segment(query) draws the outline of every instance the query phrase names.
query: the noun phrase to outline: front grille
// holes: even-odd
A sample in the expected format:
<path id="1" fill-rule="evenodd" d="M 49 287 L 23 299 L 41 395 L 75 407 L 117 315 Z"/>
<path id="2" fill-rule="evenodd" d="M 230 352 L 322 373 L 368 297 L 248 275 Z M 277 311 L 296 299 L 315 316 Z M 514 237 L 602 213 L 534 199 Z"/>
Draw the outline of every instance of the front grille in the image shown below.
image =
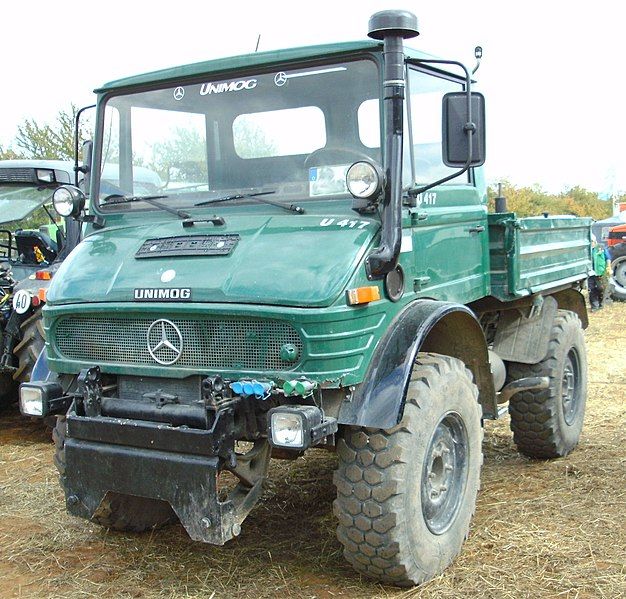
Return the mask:
<path id="1" fill-rule="evenodd" d="M 171 322 L 179 328 L 183 341 L 182 355 L 172 366 L 199 369 L 263 370 L 290 370 L 296 364 L 281 359 L 280 352 L 283 344 L 291 344 L 297 348 L 298 356 L 302 356 L 302 342 L 296 330 L 287 323 L 265 320 L 243 319 L 182 319 L 170 318 Z M 60 354 L 67 358 L 95 364 L 118 364 L 160 366 L 150 354 L 148 347 L 148 331 L 156 318 L 138 318 L 126 319 L 90 316 L 70 316 L 61 319 L 53 331 L 53 343 Z"/>

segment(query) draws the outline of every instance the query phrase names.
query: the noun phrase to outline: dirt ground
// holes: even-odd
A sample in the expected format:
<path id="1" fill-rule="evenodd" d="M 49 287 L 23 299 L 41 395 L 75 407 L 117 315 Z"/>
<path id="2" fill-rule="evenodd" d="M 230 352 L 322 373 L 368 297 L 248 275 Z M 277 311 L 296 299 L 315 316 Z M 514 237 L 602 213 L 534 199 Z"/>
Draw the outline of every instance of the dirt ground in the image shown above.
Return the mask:
<path id="1" fill-rule="evenodd" d="M 590 380 L 586 422 L 579 447 L 565 460 L 533 461 L 519 455 L 513 445 L 507 418 L 486 424 L 483 482 L 471 533 L 458 560 L 438 578 L 418 588 L 404 591 L 371 583 L 358 575 L 343 561 L 332 514 L 334 456 L 321 451 L 292 463 L 274 461 L 265 498 L 244 523 L 241 537 L 220 548 L 191 542 L 179 525 L 148 534 L 117 534 L 66 515 L 52 460 L 53 447 L 41 423 L 22 419 L 15 409 L 0 415 L 0 597 L 120 597 L 287 598 L 382 597 L 405 598 L 457 597 L 526 598 L 618 598 L 626 594 L 626 304 L 615 304 L 593 315 L 586 334 L 590 357 Z"/>

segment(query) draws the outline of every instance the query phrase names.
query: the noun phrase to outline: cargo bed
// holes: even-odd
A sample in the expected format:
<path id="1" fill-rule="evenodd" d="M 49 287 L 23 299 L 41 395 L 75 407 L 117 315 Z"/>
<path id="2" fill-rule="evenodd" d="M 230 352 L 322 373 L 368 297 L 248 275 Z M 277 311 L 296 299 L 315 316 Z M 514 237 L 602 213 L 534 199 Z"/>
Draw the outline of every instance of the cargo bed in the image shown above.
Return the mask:
<path id="1" fill-rule="evenodd" d="M 565 216 L 517 218 L 514 213 L 489 214 L 489 233 L 491 294 L 499 299 L 506 301 L 540 292 L 546 289 L 584 279 L 591 273 L 590 219 Z"/>

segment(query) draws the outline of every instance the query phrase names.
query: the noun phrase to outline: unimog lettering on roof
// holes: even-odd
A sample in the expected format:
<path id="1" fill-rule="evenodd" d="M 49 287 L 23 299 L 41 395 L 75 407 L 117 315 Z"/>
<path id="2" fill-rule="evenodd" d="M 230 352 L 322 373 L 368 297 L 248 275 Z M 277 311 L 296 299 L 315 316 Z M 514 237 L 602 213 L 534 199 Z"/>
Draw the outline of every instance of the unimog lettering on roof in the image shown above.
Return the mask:
<path id="1" fill-rule="evenodd" d="M 256 88 L 257 83 L 257 79 L 251 79 L 249 80 L 245 80 L 217 83 L 204 83 L 200 88 L 200 96 L 209 95 L 215 93 L 217 94 L 225 92 L 240 91 L 244 89 L 248 90 Z"/>

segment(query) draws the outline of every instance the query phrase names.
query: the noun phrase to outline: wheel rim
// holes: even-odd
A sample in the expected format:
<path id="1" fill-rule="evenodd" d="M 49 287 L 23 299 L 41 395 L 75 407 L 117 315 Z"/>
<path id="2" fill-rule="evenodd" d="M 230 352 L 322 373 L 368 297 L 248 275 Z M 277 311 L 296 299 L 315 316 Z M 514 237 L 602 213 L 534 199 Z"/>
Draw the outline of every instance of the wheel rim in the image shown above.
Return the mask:
<path id="1" fill-rule="evenodd" d="M 428 527 L 434 534 L 443 534 L 451 525 L 459 510 L 467 481 L 468 461 L 468 436 L 461 417 L 455 413 L 447 413 L 440 421 L 435 429 L 426 454 L 421 487 L 423 517 Z"/>
<path id="2" fill-rule="evenodd" d="M 580 366 L 578 354 L 576 350 L 572 347 L 567 356 L 564 365 L 562 384 L 562 405 L 564 418 L 566 423 L 571 426 L 575 419 L 580 401 L 580 392 L 579 388 L 580 374 Z"/>

